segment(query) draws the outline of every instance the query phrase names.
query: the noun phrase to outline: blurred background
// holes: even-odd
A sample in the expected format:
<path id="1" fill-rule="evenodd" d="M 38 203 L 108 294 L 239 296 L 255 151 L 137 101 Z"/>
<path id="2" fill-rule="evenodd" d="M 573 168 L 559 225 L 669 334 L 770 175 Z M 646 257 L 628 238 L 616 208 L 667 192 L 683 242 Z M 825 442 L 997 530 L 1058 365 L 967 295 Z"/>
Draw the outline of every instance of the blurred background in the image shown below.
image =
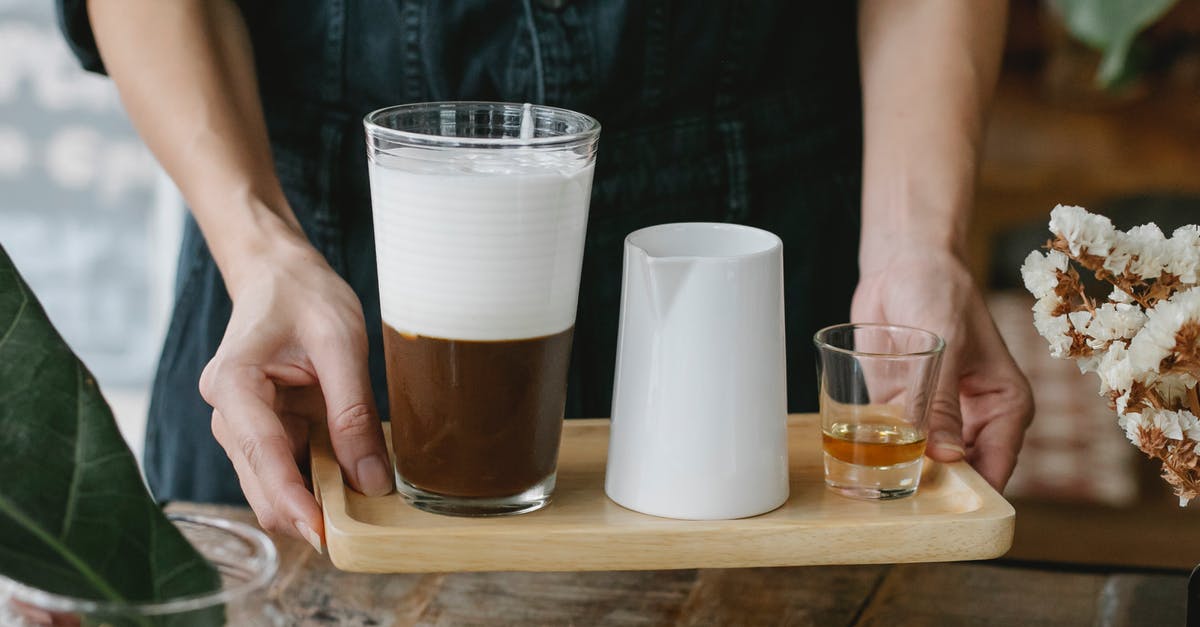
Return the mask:
<path id="1" fill-rule="evenodd" d="M 1092 375 L 1082 376 L 1071 362 L 1052 359 L 1031 324 L 1032 298 L 1022 288 L 1019 271 L 1022 258 L 1048 240 L 1047 215 L 1056 203 L 1081 205 L 1110 217 L 1121 229 L 1153 220 L 1168 233 L 1183 224 L 1200 222 L 1200 1 L 1013 0 L 1007 48 L 984 149 L 970 249 L 973 273 L 986 288 L 992 313 L 1015 358 L 1033 383 L 1038 412 L 1006 495 L 1017 507 L 1017 532 L 1010 558 L 1085 563 L 1114 563 L 1151 567 L 1192 568 L 1200 559 L 1200 507 L 1181 509 L 1159 476 L 1159 467 L 1127 442 Z"/>
<path id="2" fill-rule="evenodd" d="M 1052 360 L 1031 322 L 1032 298 L 1022 289 L 1018 270 L 1024 255 L 1047 241 L 1047 213 L 1057 203 L 1078 204 L 1112 217 L 1122 228 L 1154 220 L 1167 232 L 1182 224 L 1200 222 L 1200 0 L 1013 0 L 1005 62 L 986 140 L 970 249 L 972 270 L 987 292 L 996 321 L 1015 356 L 1034 384 L 1038 413 L 1007 494 L 1017 507 L 1017 533 L 1010 559 L 1188 569 L 1200 560 L 1200 505 L 1181 510 L 1158 475 L 1158 468 L 1126 441 L 1092 376 L 1082 377 L 1070 362 Z M 140 458 L 148 391 L 171 303 L 182 210 L 180 198 L 131 130 L 109 81 L 81 72 L 55 27 L 52 4 L 41 0 L 0 0 L 0 239 L 46 307 L 50 317 L 98 377 L 128 439 Z"/>
<path id="3" fill-rule="evenodd" d="M 95 374 L 117 415 L 119 424 L 140 459 L 149 389 L 171 305 L 175 265 L 184 214 L 179 196 L 135 134 L 123 112 L 113 85 L 105 78 L 83 72 L 58 31 L 53 3 L 42 0 L 0 0 L 0 241 L 36 293 L 56 326 Z"/>

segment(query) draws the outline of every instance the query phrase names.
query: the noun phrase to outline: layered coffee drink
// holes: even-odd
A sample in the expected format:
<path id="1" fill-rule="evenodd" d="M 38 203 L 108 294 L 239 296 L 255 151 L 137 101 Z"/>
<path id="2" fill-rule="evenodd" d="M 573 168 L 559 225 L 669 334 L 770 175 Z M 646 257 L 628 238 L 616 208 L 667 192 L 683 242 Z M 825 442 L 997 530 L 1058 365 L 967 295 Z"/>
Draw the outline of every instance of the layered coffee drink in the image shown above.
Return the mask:
<path id="1" fill-rule="evenodd" d="M 392 107 L 367 117 L 371 187 L 393 440 L 399 489 L 414 506 L 440 514 L 487 515 L 530 511 L 548 503 L 554 484 L 598 127 L 590 117 L 550 108 L 480 103 L 437 103 Z"/>

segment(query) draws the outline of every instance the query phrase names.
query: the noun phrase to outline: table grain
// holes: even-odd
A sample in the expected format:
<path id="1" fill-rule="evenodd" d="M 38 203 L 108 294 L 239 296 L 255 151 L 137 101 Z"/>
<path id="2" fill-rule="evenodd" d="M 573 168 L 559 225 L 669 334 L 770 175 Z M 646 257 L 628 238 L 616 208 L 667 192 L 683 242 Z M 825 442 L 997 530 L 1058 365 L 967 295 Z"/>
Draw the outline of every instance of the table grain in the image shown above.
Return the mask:
<path id="1" fill-rule="evenodd" d="M 273 535 L 280 552 L 280 570 L 270 592 L 291 625 L 302 626 L 665 625 L 692 626 L 709 625 L 882 626 L 1090 626 L 1183 625 L 1187 576 L 1185 572 L 1123 572 L 999 561 L 927 564 L 642 571 L 533 573 L 508 572 L 375 575 L 342 572 L 300 540 Z M 167 511 L 220 516 L 254 524 L 253 514 L 245 508 L 173 503 Z"/>

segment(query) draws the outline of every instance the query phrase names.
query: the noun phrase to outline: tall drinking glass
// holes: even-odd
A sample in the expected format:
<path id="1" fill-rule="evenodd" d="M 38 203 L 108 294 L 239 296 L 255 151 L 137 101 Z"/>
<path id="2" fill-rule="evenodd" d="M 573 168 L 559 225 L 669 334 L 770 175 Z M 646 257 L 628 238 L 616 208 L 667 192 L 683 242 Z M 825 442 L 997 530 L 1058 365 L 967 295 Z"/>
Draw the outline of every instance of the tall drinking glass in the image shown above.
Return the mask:
<path id="1" fill-rule="evenodd" d="M 444 514 L 474 516 L 523 513 L 545 506 L 553 491 L 599 123 L 589 116 L 557 108 L 504 103 L 450 102 L 402 105 L 375 111 L 365 118 L 391 420 L 399 491 L 418 509 Z"/>
<path id="2" fill-rule="evenodd" d="M 818 350 L 818 373 L 820 389 L 820 408 L 826 484 L 833 490 L 851 497 L 875 499 L 899 498 L 916 493 L 920 480 L 930 406 L 938 375 L 945 342 L 936 334 L 916 328 L 882 324 L 843 324 L 822 329 L 813 337 Z"/>

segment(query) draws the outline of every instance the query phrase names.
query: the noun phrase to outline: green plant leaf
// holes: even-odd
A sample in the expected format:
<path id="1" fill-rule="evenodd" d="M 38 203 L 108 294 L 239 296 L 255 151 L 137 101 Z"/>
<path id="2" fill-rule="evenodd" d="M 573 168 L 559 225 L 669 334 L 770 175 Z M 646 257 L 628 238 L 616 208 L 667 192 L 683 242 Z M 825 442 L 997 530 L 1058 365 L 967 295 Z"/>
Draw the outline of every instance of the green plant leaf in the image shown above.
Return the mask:
<path id="1" fill-rule="evenodd" d="M 1104 53 L 1097 74 L 1097 81 L 1101 86 L 1110 87 L 1127 74 L 1126 67 L 1135 38 L 1140 32 L 1163 16 L 1179 0 L 1051 0 L 1051 4 L 1062 18 L 1067 29 L 1075 38 Z"/>
<path id="2" fill-rule="evenodd" d="M 93 377 L 51 325 L 43 309 L 0 246 L 0 525 L 0 575 L 54 593 L 90 599 L 123 602 L 159 601 L 210 592 L 220 588 L 219 575 L 165 516 L 145 488 L 133 455 L 125 443 Z M 185 622 L 191 625 L 223 625 L 223 611 L 218 610 Z M 161 620 L 134 624 L 185 624 Z"/>

